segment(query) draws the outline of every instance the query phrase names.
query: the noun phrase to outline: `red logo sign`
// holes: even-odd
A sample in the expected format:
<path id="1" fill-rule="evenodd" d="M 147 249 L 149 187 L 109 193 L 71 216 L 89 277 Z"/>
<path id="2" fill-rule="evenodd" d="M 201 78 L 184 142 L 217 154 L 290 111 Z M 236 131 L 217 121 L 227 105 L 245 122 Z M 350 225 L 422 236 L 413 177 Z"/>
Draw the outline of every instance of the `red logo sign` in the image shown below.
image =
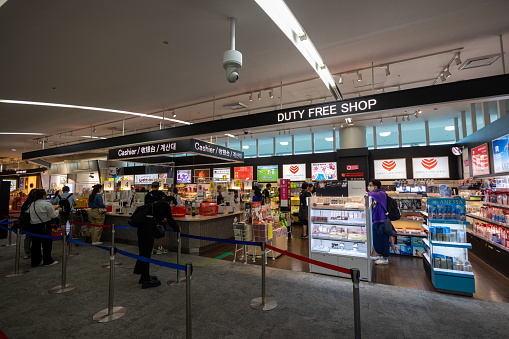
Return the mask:
<path id="1" fill-rule="evenodd" d="M 430 170 L 437 166 L 437 160 L 433 158 L 431 159 L 423 159 L 421 162 L 422 166 L 427 169 Z"/>
<path id="2" fill-rule="evenodd" d="M 390 171 L 396 167 L 396 162 L 393 160 L 389 160 L 391 161 L 383 161 L 382 163 L 382 167 L 388 171 Z"/>
<path id="3" fill-rule="evenodd" d="M 290 170 L 291 173 L 296 174 L 299 170 L 300 169 L 299 166 L 290 166 L 289 170 Z"/>
<path id="4" fill-rule="evenodd" d="M 357 170 L 359 169 L 359 165 L 347 165 L 347 170 Z"/>

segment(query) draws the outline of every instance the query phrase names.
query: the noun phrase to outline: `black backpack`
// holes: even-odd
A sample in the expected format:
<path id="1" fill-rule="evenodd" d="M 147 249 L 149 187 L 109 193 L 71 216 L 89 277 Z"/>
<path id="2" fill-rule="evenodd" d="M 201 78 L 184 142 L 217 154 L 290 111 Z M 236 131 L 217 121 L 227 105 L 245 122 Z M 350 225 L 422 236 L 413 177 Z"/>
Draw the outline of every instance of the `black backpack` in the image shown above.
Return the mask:
<path id="1" fill-rule="evenodd" d="M 58 203 L 62 210 L 61 214 L 64 215 L 69 215 L 71 212 L 71 205 L 68 199 L 72 196 L 72 192 L 67 198 L 63 198 L 59 195 L 58 194 L 59 201 Z"/>
<path id="2" fill-rule="evenodd" d="M 129 219 L 128 222 L 130 226 L 138 228 L 144 226 L 147 222 L 147 216 L 148 214 L 153 212 L 153 203 L 149 203 L 151 204 L 147 204 L 137 207 L 136 209 Z"/>
<path id="3" fill-rule="evenodd" d="M 387 195 L 387 209 L 386 214 L 388 211 L 388 217 L 391 221 L 395 221 L 400 219 L 401 218 L 401 214 L 396 201 L 391 197 Z"/>
<path id="4" fill-rule="evenodd" d="M 14 229 L 18 229 L 19 228 L 25 231 L 28 231 L 30 226 L 30 213 L 26 212 L 21 212 L 19 217 L 16 221 L 15 220 L 12 228 Z M 29 209 L 30 205 L 29 205 L 27 210 Z"/>

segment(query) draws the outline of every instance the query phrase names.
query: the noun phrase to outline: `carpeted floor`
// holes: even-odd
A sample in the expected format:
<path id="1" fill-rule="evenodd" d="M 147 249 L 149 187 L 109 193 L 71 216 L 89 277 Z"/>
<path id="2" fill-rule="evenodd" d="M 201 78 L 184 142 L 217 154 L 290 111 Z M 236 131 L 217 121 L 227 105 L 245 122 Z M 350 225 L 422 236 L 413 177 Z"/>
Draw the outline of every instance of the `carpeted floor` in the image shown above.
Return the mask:
<path id="1" fill-rule="evenodd" d="M 176 276 L 175 270 L 152 265 L 151 274 L 157 275 L 164 284 L 156 288 L 142 290 L 138 284 L 138 276 L 132 275 L 135 260 L 117 254 L 117 260 L 123 263 L 116 268 L 114 306 L 127 307 L 128 313 L 120 319 L 107 323 L 98 323 L 92 320 L 93 314 L 107 307 L 109 270 L 100 267 L 109 261 L 109 252 L 87 246 L 77 248 L 79 255 L 68 258 L 67 282 L 79 285 L 75 290 L 62 294 L 47 294 L 50 288 L 61 284 L 61 263 L 55 266 L 30 268 L 29 260 L 21 260 L 21 268 L 30 271 L 24 275 L 12 278 L 2 277 L 14 269 L 15 246 L 0 248 L 0 329 L 10 338 L 185 338 L 185 285 L 169 286 L 164 282 Z M 195 264 L 192 282 L 192 326 L 194 338 L 322 338 L 353 337 L 353 301 L 351 280 L 271 268 L 267 268 L 267 296 L 275 298 L 279 305 L 272 311 L 251 310 L 250 300 L 261 295 L 261 267 L 187 255 L 183 255 L 183 262 L 191 262 Z M 509 332 L 509 304 L 369 283 L 361 283 L 360 295 L 361 301 L 362 336 L 367 338 L 505 338 Z M 54 242 L 54 259 L 61 261 L 60 242 Z M 175 261 L 176 253 L 155 256 L 162 260 Z M 137 254 L 136 247 L 120 244 L 118 248 Z M 7 240 L 0 240 L 0 244 L 6 244 Z"/>

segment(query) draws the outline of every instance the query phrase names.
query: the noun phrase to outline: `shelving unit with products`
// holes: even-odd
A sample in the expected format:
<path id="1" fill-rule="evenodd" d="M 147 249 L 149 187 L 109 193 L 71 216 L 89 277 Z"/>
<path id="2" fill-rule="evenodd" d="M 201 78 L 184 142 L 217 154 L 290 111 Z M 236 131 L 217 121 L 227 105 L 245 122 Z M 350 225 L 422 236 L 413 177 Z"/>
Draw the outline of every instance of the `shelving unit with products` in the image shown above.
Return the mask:
<path id="1" fill-rule="evenodd" d="M 310 197 L 308 202 L 309 210 L 309 227 L 310 241 L 309 258 L 345 268 L 358 268 L 362 280 L 371 281 L 371 262 L 369 256 L 371 249 L 371 213 L 369 201 L 362 197 L 357 198 L 325 197 Z M 349 275 L 330 270 L 314 265 L 310 265 L 311 272 L 344 277 L 350 277 Z"/>
<path id="2" fill-rule="evenodd" d="M 437 290 L 442 292 L 472 296 L 475 291 L 475 281 L 470 262 L 468 260 L 468 250 L 472 248 L 471 244 L 467 242 L 467 225 L 469 224 L 466 220 L 465 199 L 457 198 L 436 198 L 428 199 L 428 236 L 424 241 L 426 248 L 424 255 L 423 265 L 428 276 Z"/>

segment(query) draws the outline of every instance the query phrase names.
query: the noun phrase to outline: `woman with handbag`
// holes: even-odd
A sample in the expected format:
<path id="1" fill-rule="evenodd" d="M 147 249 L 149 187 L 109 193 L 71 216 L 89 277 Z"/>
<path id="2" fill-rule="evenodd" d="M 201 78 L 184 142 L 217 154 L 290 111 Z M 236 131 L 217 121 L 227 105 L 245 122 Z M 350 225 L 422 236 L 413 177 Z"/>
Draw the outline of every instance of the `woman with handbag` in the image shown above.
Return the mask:
<path id="1" fill-rule="evenodd" d="M 89 219 L 91 224 L 98 225 L 102 225 L 104 224 L 106 208 L 103 201 L 101 194 L 103 185 L 99 184 L 95 184 L 91 193 L 88 200 L 88 207 L 92 208 L 88 212 Z M 92 245 L 102 245 L 101 238 L 103 227 L 92 227 L 91 234 L 92 241 Z"/>
<path id="2" fill-rule="evenodd" d="M 381 182 L 376 179 L 371 179 L 367 187 L 369 195 L 373 201 L 372 210 L 372 230 L 373 246 L 377 255 L 370 258 L 374 260 L 375 264 L 380 265 L 388 264 L 389 263 L 388 259 L 390 254 L 390 241 L 388 236 L 385 231 L 385 225 L 387 206 L 387 196 L 385 191 L 381 187 Z"/>
<path id="3" fill-rule="evenodd" d="M 48 202 L 45 201 L 46 197 L 46 193 L 44 189 L 39 189 L 34 192 L 35 201 L 27 208 L 30 214 L 30 232 L 35 234 L 46 235 L 51 235 L 52 226 L 51 225 L 51 221 L 57 217 L 57 213 L 55 211 L 55 207 Z M 51 255 L 52 247 L 52 239 L 41 238 L 36 236 L 32 236 L 31 259 L 31 266 L 34 267 L 42 263 L 46 266 L 51 266 L 59 263 L 54 260 Z M 41 256 L 41 246 L 42 245 L 43 253 Z"/>

